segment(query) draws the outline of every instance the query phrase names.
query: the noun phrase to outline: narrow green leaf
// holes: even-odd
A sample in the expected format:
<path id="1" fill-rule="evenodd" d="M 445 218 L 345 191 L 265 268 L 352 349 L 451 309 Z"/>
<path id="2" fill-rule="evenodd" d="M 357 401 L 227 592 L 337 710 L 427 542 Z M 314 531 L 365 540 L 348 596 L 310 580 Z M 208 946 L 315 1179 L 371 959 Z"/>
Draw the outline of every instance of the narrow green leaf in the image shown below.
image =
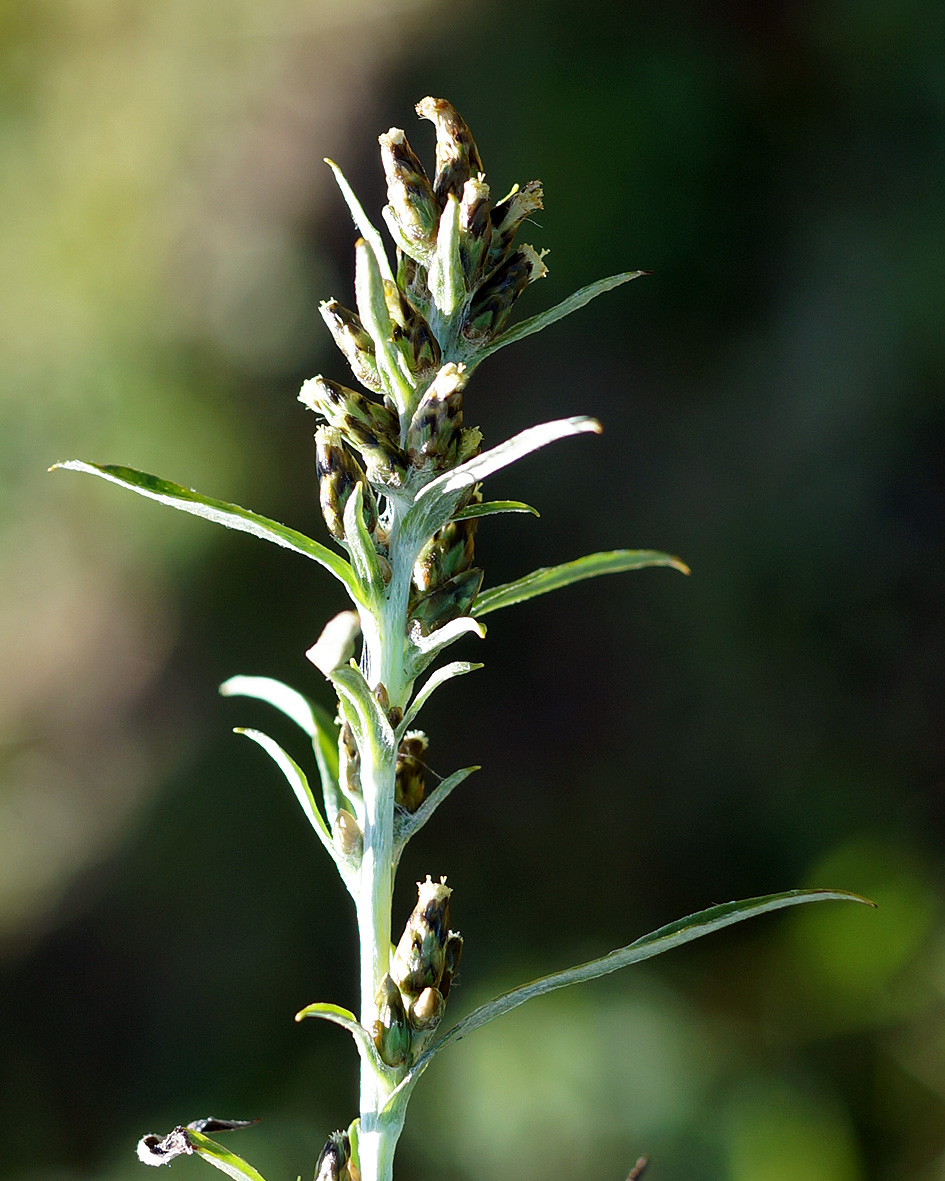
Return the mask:
<path id="1" fill-rule="evenodd" d="M 359 1137 L 360 1135 L 360 1117 L 356 1117 L 349 1126 L 348 1131 L 351 1155 L 351 1159 L 360 1173 Z"/>
<path id="2" fill-rule="evenodd" d="M 574 417 L 542 424 L 528 429 L 434 479 L 419 491 L 404 520 L 404 535 L 415 538 L 420 545 L 452 517 L 464 490 L 493 473 L 551 442 L 581 433 L 600 433 L 602 428 L 596 420 L 586 417 Z"/>
<path id="3" fill-rule="evenodd" d="M 236 675 L 220 685 L 219 692 L 226 697 L 245 696 L 263 701 L 277 708 L 303 729 L 311 738 L 320 776 L 328 819 L 331 824 L 339 807 L 343 805 L 339 785 L 338 729 L 329 713 L 296 690 L 273 678 Z"/>
<path id="4" fill-rule="evenodd" d="M 447 1045 L 536 997 L 564 987 L 594 979 L 658 955 L 732 924 L 772 911 L 806 903 L 835 900 L 857 902 L 872 906 L 876 904 L 859 896 L 843 891 L 817 890 L 793 890 L 777 894 L 721 904 L 680 919 L 598 959 L 544 977 L 514 989 L 479 1007 L 451 1029 L 420 1058 L 410 1073 L 418 1076 L 437 1053 Z"/>
<path id="5" fill-rule="evenodd" d="M 395 866 L 408 841 L 429 821 L 435 811 L 446 799 L 470 774 L 482 768 L 478 764 L 456 771 L 436 786 L 424 800 L 415 813 L 400 812 L 395 815 L 394 843 L 395 847 Z"/>
<path id="6" fill-rule="evenodd" d="M 409 637 L 407 661 L 409 674 L 411 680 L 421 673 L 433 660 L 442 651 L 466 633 L 472 633 L 483 639 L 486 634 L 485 627 L 469 616 L 461 616 L 450 621 L 424 637 L 417 624 L 412 629 Z"/>
<path id="7" fill-rule="evenodd" d="M 350 865 L 336 847 L 324 818 L 318 808 L 306 776 L 299 766 L 273 739 L 261 732 L 253 729 L 237 728 L 235 732 L 245 736 L 259 745 L 273 760 L 283 773 L 311 825 L 337 867 L 340 875 L 350 890 L 354 888 L 354 876 Z"/>
<path id="8" fill-rule="evenodd" d="M 260 700 L 272 705 L 292 720 L 314 741 L 318 733 L 319 724 L 313 703 L 299 692 L 279 681 L 269 677 L 237 675 L 230 678 L 219 686 L 219 693 L 225 697 L 244 696 Z"/>
<path id="9" fill-rule="evenodd" d="M 524 503 L 515 501 L 492 501 L 471 505 L 453 515 L 452 520 L 466 520 L 499 513 L 525 513 L 540 517 L 538 510 Z"/>
<path id="10" fill-rule="evenodd" d="M 520 579 L 480 593 L 471 609 L 477 618 L 488 613 L 532 598 L 585 579 L 652 566 L 667 566 L 688 574 L 690 569 L 678 558 L 653 550 L 620 550 L 593 554 L 553 567 L 539 569 Z"/>
<path id="11" fill-rule="evenodd" d="M 398 731 L 398 736 L 406 731 L 430 696 L 439 686 L 456 677 L 482 668 L 484 664 L 461 661 L 457 661 L 444 666 L 434 672 L 417 693 L 407 710 Z"/>
<path id="12" fill-rule="evenodd" d="M 478 365 L 480 361 L 502 348 L 540 331 L 584 306 L 598 296 L 647 273 L 646 271 L 640 270 L 618 274 L 589 284 L 549 310 L 538 314 L 517 324 L 496 338 L 475 355 L 474 364 Z"/>
<path id="13" fill-rule="evenodd" d="M 583 415 L 536 425 L 527 429 L 462 464 L 425 485 L 417 495 L 417 501 L 430 496 L 461 491 L 532 452 L 560 439 L 583 433 L 601 433 L 602 428 L 597 420 Z"/>
<path id="14" fill-rule="evenodd" d="M 126 467 L 115 465 L 97 465 L 74 460 L 55 464 L 50 470 L 59 469 L 83 472 L 98 476 L 158 502 L 223 525 L 264 539 L 316 561 L 331 572 L 344 586 L 353 600 L 359 602 L 359 590 L 352 568 L 341 556 L 295 530 L 235 505 L 210 498 L 155 476 Z"/>
<path id="15" fill-rule="evenodd" d="M 460 236 L 459 224 L 460 206 L 455 195 L 449 194 L 440 219 L 435 252 L 429 268 L 428 285 L 436 307 L 444 321 L 453 316 L 466 294 L 464 274 L 459 250 Z"/>
<path id="16" fill-rule="evenodd" d="M 212 1165 L 236 1181 L 265 1181 L 258 1171 L 241 1158 L 213 1140 L 196 1131 L 188 1129 L 186 1135 L 195 1152 Z"/>
<path id="17" fill-rule="evenodd" d="M 340 1006 L 326 1002 L 316 1002 L 305 1007 L 295 1014 L 294 1021 L 299 1022 L 310 1017 L 318 1017 L 340 1025 L 346 1029 L 352 1026 L 357 1026 L 363 1033 L 364 1031 L 354 1014 L 350 1011 Z"/>
<path id="18" fill-rule="evenodd" d="M 343 704 L 347 703 L 355 713 L 350 722 L 360 731 L 362 738 L 379 750 L 393 751 L 396 741 L 392 727 L 359 669 L 350 666 L 341 666 L 333 671 L 329 678 L 336 689 Z"/>
<path id="19" fill-rule="evenodd" d="M 361 236 L 370 245 L 383 277 L 394 283 L 394 278 L 381 236 L 369 219 L 338 165 L 326 157 L 324 162 L 332 169 L 336 182 L 353 217 L 356 226 Z"/>
<path id="20" fill-rule="evenodd" d="M 353 1014 L 348 1010 L 330 1003 L 315 1003 L 305 1007 L 295 1015 L 295 1021 L 299 1022 L 310 1017 L 316 1017 L 338 1025 L 347 1030 L 354 1039 L 360 1056 L 367 1059 L 375 1066 L 385 1069 L 372 1040 L 368 1033 Z"/>
<path id="21" fill-rule="evenodd" d="M 313 740 L 313 747 L 323 791 L 323 795 L 328 821 L 333 827 L 338 810 L 346 804 L 339 781 L 339 763 L 338 730 L 332 717 L 320 707 L 316 707 L 315 717 L 318 730 L 317 735 Z"/>
<path id="22" fill-rule="evenodd" d="M 366 242 L 360 241 L 355 246 L 355 291 L 358 313 L 375 346 L 375 358 L 381 378 L 399 413 L 408 416 L 412 413 L 415 394 L 402 354 L 394 343 L 394 329 L 386 299 L 382 272 L 378 266 L 375 254 Z"/>
<path id="23" fill-rule="evenodd" d="M 354 568 L 362 585 L 366 585 L 376 591 L 383 587 L 383 580 L 377 552 L 364 520 L 363 502 L 364 484 L 359 481 L 345 504 L 343 516 L 345 540 Z M 349 651 L 354 650 L 349 646 Z"/>

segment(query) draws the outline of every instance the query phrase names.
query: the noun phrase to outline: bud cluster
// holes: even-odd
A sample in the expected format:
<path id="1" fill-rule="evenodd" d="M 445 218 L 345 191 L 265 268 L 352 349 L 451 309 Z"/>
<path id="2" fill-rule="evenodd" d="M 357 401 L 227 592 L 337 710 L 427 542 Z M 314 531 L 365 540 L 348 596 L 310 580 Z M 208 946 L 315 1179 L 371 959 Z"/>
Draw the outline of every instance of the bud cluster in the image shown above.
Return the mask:
<path id="1" fill-rule="evenodd" d="M 321 304 L 321 314 L 364 393 L 318 375 L 305 383 L 299 398 L 325 422 L 316 432 L 316 464 L 321 509 L 330 534 L 351 551 L 357 542 L 350 532 L 363 526 L 383 581 L 391 580 L 385 503 L 401 490 L 416 487 L 479 453 L 480 431 L 464 425 L 463 394 L 476 353 L 503 329 L 514 302 L 529 283 L 547 273 L 539 254 L 528 244 L 515 249 L 513 241 L 520 224 L 542 205 L 542 186 L 534 180 L 493 205 L 476 143 L 461 116 L 445 100 L 428 98 L 417 105 L 418 113 L 436 128 L 436 167 L 432 181 L 399 128 L 379 137 L 389 197 L 383 214 L 397 246 L 397 278 L 383 272 L 388 264 L 364 238 L 356 244 L 356 313 L 331 299 Z M 430 540 L 416 562 L 410 594 L 408 625 L 425 636 L 469 610 L 480 588 L 482 575 L 473 566 L 475 520 L 452 522 Z M 360 488 L 360 521 L 345 523 L 345 509 Z M 478 491 L 470 491 L 461 508 L 480 499 Z"/>
<path id="2" fill-rule="evenodd" d="M 461 271 L 459 278 L 459 345 L 481 345 L 503 328 L 516 299 L 531 282 L 547 273 L 539 254 L 527 244 L 513 251 L 514 234 L 525 218 L 542 207 L 542 188 L 537 180 L 513 191 L 496 205 L 492 205 L 479 152 L 467 125 L 447 101 L 428 97 L 417 104 L 417 113 L 436 127 L 436 172 L 431 182 L 400 129 L 393 128 L 379 139 L 388 188 L 388 204 L 383 214 L 400 251 L 398 280 L 419 309 L 428 314 L 437 301 L 431 276 L 435 276 L 446 242 L 455 236 Z"/>
<path id="3" fill-rule="evenodd" d="M 463 941 L 458 933 L 449 930 L 449 903 L 451 892 L 443 879 L 436 884 L 429 877 L 418 885 L 418 900 L 395 951 L 389 973 L 382 980 L 376 999 L 377 1018 L 372 1029 L 373 1040 L 382 1059 L 388 1065 L 395 1068 L 414 1062 L 442 1018 L 450 988 L 459 965 Z"/>

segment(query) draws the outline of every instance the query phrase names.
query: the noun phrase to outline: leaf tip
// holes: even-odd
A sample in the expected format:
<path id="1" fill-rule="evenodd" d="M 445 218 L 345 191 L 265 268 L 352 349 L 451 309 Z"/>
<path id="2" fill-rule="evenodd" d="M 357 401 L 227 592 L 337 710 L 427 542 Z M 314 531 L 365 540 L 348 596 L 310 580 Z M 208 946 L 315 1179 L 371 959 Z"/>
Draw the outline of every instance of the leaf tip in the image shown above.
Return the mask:
<path id="1" fill-rule="evenodd" d="M 825 900 L 851 901 L 865 905 L 873 909 L 877 909 L 878 905 L 875 901 L 851 891 L 822 888 L 818 888 L 808 892 L 813 896 L 813 901 L 821 898 Z"/>

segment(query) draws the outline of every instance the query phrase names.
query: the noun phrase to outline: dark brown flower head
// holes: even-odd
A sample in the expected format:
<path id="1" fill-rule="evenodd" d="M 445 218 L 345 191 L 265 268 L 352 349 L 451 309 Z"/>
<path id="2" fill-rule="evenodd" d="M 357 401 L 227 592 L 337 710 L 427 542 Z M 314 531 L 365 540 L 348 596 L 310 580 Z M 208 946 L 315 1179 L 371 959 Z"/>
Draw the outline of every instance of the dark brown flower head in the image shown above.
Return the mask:
<path id="1" fill-rule="evenodd" d="M 319 1156 L 315 1169 L 315 1181 L 360 1181 L 360 1175 L 351 1156 L 350 1141 L 347 1132 L 339 1131 L 331 1134 Z"/>
<path id="2" fill-rule="evenodd" d="M 376 996 L 375 1001 L 378 1016 L 372 1026 L 372 1038 L 382 1059 L 388 1066 L 395 1067 L 402 1066 L 409 1056 L 411 1037 L 403 999 L 401 991 L 388 973 L 383 977 Z"/>
<path id="3" fill-rule="evenodd" d="M 523 220 L 543 207 L 543 189 L 540 181 L 530 181 L 520 189 L 517 184 L 508 196 L 491 210 L 490 219 L 493 227 L 489 255 L 489 265 L 490 269 L 503 261 L 511 249 L 513 239 Z"/>
<path id="4" fill-rule="evenodd" d="M 435 246 L 441 208 L 423 166 L 412 150 L 401 128 L 391 128 L 388 133 L 379 137 L 382 159 L 387 181 L 389 205 L 384 213 L 399 246 L 418 261 L 426 262 Z"/>
<path id="5" fill-rule="evenodd" d="M 468 380 L 464 366 L 449 363 L 442 367 L 422 398 L 411 420 L 406 437 L 406 451 L 409 462 L 419 468 L 431 462 L 437 471 L 455 464 L 463 418 L 463 405 L 462 392 Z"/>
<path id="6" fill-rule="evenodd" d="M 377 521 L 377 509 L 375 497 L 364 471 L 344 444 L 342 433 L 334 427 L 322 426 L 316 432 L 316 471 L 319 483 L 319 495 L 322 512 L 329 531 L 338 539 L 344 539 L 344 509 L 349 497 L 359 483 L 363 486 L 364 523 L 370 532 L 375 528 Z"/>
<path id="7" fill-rule="evenodd" d="M 384 388 L 376 364 L 374 343 L 356 314 L 343 307 L 333 298 L 320 304 L 319 310 L 337 345 L 347 360 L 356 379 L 370 391 L 383 394 Z"/>
<path id="8" fill-rule="evenodd" d="M 448 194 L 454 194 L 459 200 L 467 180 L 482 173 L 483 169 L 478 150 L 468 127 L 458 113 L 446 100 L 427 97 L 417 104 L 416 110 L 420 116 L 433 122 L 436 127 L 436 174 L 434 182 L 434 190 L 439 203 L 443 205 Z"/>
<path id="9" fill-rule="evenodd" d="M 398 485 L 407 464 L 397 442 L 399 427 L 397 415 L 387 407 L 373 401 L 365 395 L 319 375 L 304 382 L 298 399 L 339 431 L 347 444 L 361 455 L 368 479 L 373 483 Z"/>
<path id="10" fill-rule="evenodd" d="M 449 996 L 450 989 L 458 970 L 463 948 L 463 938 L 459 933 L 450 931 L 444 951 L 444 968 L 439 987 L 441 993 L 445 1000 Z"/>
<path id="11" fill-rule="evenodd" d="M 420 553 L 413 570 L 413 581 L 418 591 L 425 594 L 470 567 L 474 558 L 474 545 L 478 522 L 477 517 L 464 520 L 450 521 L 437 532 Z M 475 501 L 471 498 L 469 503 L 479 502 L 483 498 L 478 490 L 474 493 Z"/>
<path id="12" fill-rule="evenodd" d="M 395 803 L 409 813 L 414 813 L 423 801 L 425 793 L 426 751 L 428 743 L 426 736 L 422 731 L 407 731 L 398 748 L 395 771 Z"/>
<path id="13" fill-rule="evenodd" d="M 421 635 L 428 635 L 455 619 L 468 614 L 482 585 L 483 571 L 477 568 L 470 568 L 444 582 L 435 589 L 418 600 L 413 607 L 408 618 L 408 628 L 418 625 Z"/>
<path id="14" fill-rule="evenodd" d="M 386 304 L 392 327 L 392 341 L 399 349 L 410 371 L 418 384 L 433 377 L 440 365 L 441 355 L 440 347 L 426 319 L 413 302 L 396 284 L 385 280 L 383 284 Z"/>
<path id="15" fill-rule="evenodd" d="M 523 245 L 495 270 L 477 289 L 465 313 L 462 331 L 465 338 L 471 342 L 483 343 L 502 330 L 510 314 L 513 304 L 530 283 L 547 275 L 547 269 L 540 255 L 530 245 Z"/>
<path id="16" fill-rule="evenodd" d="M 396 949 L 391 966 L 391 974 L 405 997 L 416 998 L 426 987 L 437 987 L 443 972 L 445 947 L 448 937 L 450 890 L 443 881 L 435 883 L 428 877 L 424 883 L 418 883 L 418 900 Z"/>
<path id="17" fill-rule="evenodd" d="M 436 988 L 428 987 L 422 991 L 418 998 L 412 1003 L 409 1009 L 409 1016 L 411 1024 L 415 1030 L 425 1033 L 433 1032 L 440 1021 L 445 1009 L 445 1001 L 443 996 Z"/>
<path id="18" fill-rule="evenodd" d="M 489 198 L 489 186 L 480 178 L 469 178 L 464 185 L 460 208 L 460 253 L 468 290 L 473 291 L 486 271 L 490 253 L 493 231 Z"/>

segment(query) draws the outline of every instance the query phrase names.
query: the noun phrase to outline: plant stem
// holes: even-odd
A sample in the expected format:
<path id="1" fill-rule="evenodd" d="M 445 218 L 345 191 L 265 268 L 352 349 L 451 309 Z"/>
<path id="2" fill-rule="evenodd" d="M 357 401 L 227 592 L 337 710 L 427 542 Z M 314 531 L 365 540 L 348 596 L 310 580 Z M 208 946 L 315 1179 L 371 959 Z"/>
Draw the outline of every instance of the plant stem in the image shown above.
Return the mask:
<path id="1" fill-rule="evenodd" d="M 361 1024 L 370 1031 L 377 1016 L 375 999 L 380 982 L 389 969 L 391 937 L 393 802 L 396 752 L 377 748 L 372 742 L 362 751 L 361 782 L 365 805 L 364 841 L 357 912 L 360 942 L 361 982 Z M 379 1113 L 394 1083 L 368 1060 L 362 1057 L 361 1068 L 359 1151 L 363 1181 L 390 1181 L 394 1147 L 400 1128 L 388 1129 L 379 1118 Z"/>
<path id="2" fill-rule="evenodd" d="M 362 1114 L 358 1141 L 360 1168 L 362 1181 L 391 1181 L 392 1177 L 395 1148 L 403 1128 L 406 1111 L 405 1105 L 399 1104 L 395 1113 L 388 1113 L 383 1116 L 366 1132 L 364 1118 Z"/>
<path id="3" fill-rule="evenodd" d="M 393 889 L 393 831 L 397 746 L 367 741 L 361 753 L 360 777 L 365 809 L 362 858 L 357 913 L 360 943 L 361 1024 L 370 1031 L 376 1018 L 376 993 L 390 966 L 392 893 Z M 404 642 L 411 572 L 415 556 L 400 544 L 399 514 L 393 505 L 390 526 L 391 582 L 376 604 L 370 634 L 374 642 L 365 645 L 364 672 L 373 689 L 381 682 L 388 692 L 390 705 L 405 708 L 410 688 L 404 666 Z M 404 1109 L 382 1116 L 381 1109 L 400 1076 L 395 1070 L 379 1071 L 367 1058 L 361 1061 L 359 1156 L 362 1181 L 391 1181 L 394 1152 L 404 1121 Z"/>

